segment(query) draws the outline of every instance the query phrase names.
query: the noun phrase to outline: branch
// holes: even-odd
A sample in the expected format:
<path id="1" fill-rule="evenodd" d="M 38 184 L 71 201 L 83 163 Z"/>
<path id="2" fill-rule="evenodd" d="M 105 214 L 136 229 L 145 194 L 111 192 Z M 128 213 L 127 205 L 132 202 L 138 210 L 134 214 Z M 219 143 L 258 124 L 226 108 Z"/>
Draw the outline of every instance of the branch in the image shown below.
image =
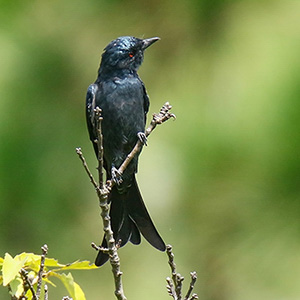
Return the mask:
<path id="1" fill-rule="evenodd" d="M 89 169 L 85 159 L 83 155 L 82 150 L 81 148 L 76 148 L 76 152 L 82 162 L 84 168 L 86 172 L 90 179 L 90 180 L 96 190 L 98 188 L 98 184 L 97 183 L 94 179 L 92 174 Z"/>
<path id="2" fill-rule="evenodd" d="M 110 218 L 109 213 L 109 206 L 107 201 L 110 190 L 106 185 L 104 188 L 103 179 L 103 138 L 101 128 L 102 121 L 101 110 L 98 106 L 95 109 L 96 116 L 97 132 L 98 156 L 98 162 L 99 190 L 100 194 L 99 199 L 101 211 L 101 217 L 102 217 L 105 236 L 108 246 L 109 257 L 111 265 L 115 283 L 115 294 L 118 300 L 125 300 L 127 299 L 124 294 L 121 276 L 123 275 L 120 269 L 120 260 L 117 251 L 116 243 L 113 236 L 113 232 L 111 228 Z"/>
<path id="3" fill-rule="evenodd" d="M 98 174 L 99 182 L 97 183 L 89 169 L 82 152 L 81 148 L 76 148 L 76 152 L 78 155 L 88 176 L 96 191 L 98 197 L 101 210 L 101 215 L 103 223 L 103 228 L 105 233 L 105 237 L 108 245 L 108 249 L 103 249 L 92 243 L 93 248 L 109 253 L 110 265 L 111 263 L 115 284 L 115 294 L 118 300 L 125 300 L 127 299 L 124 294 L 121 277 L 122 273 L 120 269 L 120 260 L 117 251 L 119 246 L 114 239 L 110 221 L 108 199 L 111 189 L 115 183 L 113 180 L 108 180 L 104 185 L 103 174 L 103 142 L 102 129 L 101 127 L 102 123 L 101 108 L 95 107 L 97 139 L 93 142 L 97 143 L 98 149 Z M 145 132 L 146 137 L 148 137 L 157 125 L 161 124 L 171 118 L 175 118 L 175 115 L 170 113 L 171 106 L 167 101 L 163 106 L 158 114 L 154 114 L 150 125 Z M 118 170 L 118 174 L 122 175 L 129 164 L 136 154 L 140 152 L 143 145 L 139 139 L 134 148 L 128 155 Z"/>
<path id="4" fill-rule="evenodd" d="M 48 300 L 48 287 L 46 283 L 44 286 L 44 300 Z"/>
<path id="5" fill-rule="evenodd" d="M 196 283 L 197 278 L 197 274 L 196 272 L 192 272 L 190 273 L 191 279 L 190 286 L 188 291 L 184 299 L 185 300 L 193 299 L 197 299 L 198 298 L 193 298 L 196 295 L 194 293 L 192 296 L 192 298 L 190 298 L 189 298 L 194 288 L 195 283 Z"/>
<path id="6" fill-rule="evenodd" d="M 169 260 L 168 262 L 170 266 L 172 274 L 172 279 L 175 287 L 176 299 L 181 300 L 182 298 L 181 292 L 182 288 L 182 282 L 184 279 L 176 270 L 176 265 L 174 261 L 174 255 L 172 251 L 172 247 L 171 245 L 167 245 L 167 254 L 169 258 Z"/>
<path id="7" fill-rule="evenodd" d="M 159 113 L 157 114 L 153 114 L 153 117 L 149 127 L 146 129 L 145 134 L 147 138 L 156 127 L 158 125 L 163 123 L 171 118 L 176 119 L 175 115 L 170 113 L 169 111 L 170 111 L 172 107 L 169 103 L 170 102 L 166 102 L 162 107 Z M 132 151 L 128 154 L 126 158 L 118 170 L 119 174 L 123 174 L 125 170 L 131 161 L 134 157 L 139 152 L 143 145 L 141 141 L 139 139 Z"/>
<path id="8" fill-rule="evenodd" d="M 95 110 L 97 129 L 97 134 L 98 154 L 98 167 L 99 185 L 100 189 L 103 189 L 103 143 L 102 126 L 102 122 L 103 118 L 101 114 L 102 110 L 98 107 L 96 107 Z"/>
<path id="9" fill-rule="evenodd" d="M 174 255 L 172 251 L 172 247 L 171 245 L 167 245 L 167 254 L 169 259 L 168 262 L 170 266 L 172 275 L 172 281 L 168 276 L 167 281 L 168 285 L 167 286 L 167 290 L 170 296 L 175 300 L 182 300 L 182 283 L 184 279 L 185 278 L 178 273 L 177 273 L 176 269 L 176 265 L 174 259 Z M 195 283 L 197 279 L 197 275 L 195 271 L 190 273 L 191 277 L 191 280 L 189 288 L 184 300 L 191 300 L 198 299 L 198 298 L 197 294 L 193 294 L 190 298 L 190 296 L 194 288 Z"/>
<path id="10" fill-rule="evenodd" d="M 44 271 L 45 263 L 45 259 L 48 251 L 48 247 L 45 243 L 45 245 L 41 247 L 42 251 L 40 267 L 38 274 L 37 288 L 36 293 L 36 298 L 39 299 L 40 299 L 40 296 L 42 284 L 42 279 Z"/>
<path id="11" fill-rule="evenodd" d="M 20 273 L 23 279 L 23 283 L 24 281 L 28 286 L 32 294 L 32 299 L 34 300 L 38 300 L 36 293 L 31 282 L 28 277 L 28 273 L 23 267 L 20 271 Z"/>

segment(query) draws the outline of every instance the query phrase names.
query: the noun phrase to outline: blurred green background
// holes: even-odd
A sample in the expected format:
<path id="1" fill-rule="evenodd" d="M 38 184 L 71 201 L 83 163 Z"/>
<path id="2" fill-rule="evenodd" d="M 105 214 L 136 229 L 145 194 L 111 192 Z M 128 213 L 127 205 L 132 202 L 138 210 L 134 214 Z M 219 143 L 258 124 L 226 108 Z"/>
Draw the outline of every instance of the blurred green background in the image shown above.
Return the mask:
<path id="1" fill-rule="evenodd" d="M 95 171 L 96 163 L 85 125 L 84 107 L 86 88 L 95 80 L 102 50 L 112 39 L 122 35 L 145 37 L 160 36 L 161 40 L 148 50 L 139 73 L 145 84 L 151 100 L 150 114 L 157 112 L 164 102 L 169 101 L 177 118 L 176 122 L 169 121 L 154 132 L 141 156 L 138 181 L 153 220 L 166 242 L 173 245 L 179 272 L 188 279 L 190 271 L 198 271 L 196 290 L 201 300 L 300 299 L 300 219 L 299 178 L 300 164 L 299 72 L 300 34 L 300 1 L 153 0 L 143 1 L 98 0 L 2 1 L 0 16 L 0 257 L 7 251 L 13 255 L 23 251 L 40 253 L 40 247 L 47 242 L 50 256 L 66 263 L 79 259 L 93 261 L 96 254 L 89 244 L 103 239 L 97 199 L 74 149 L 81 146 L 91 168 Z M 128 299 L 170 299 L 166 292 L 165 279 L 169 274 L 166 255 L 155 250 L 143 240 L 141 247 L 128 245 L 120 251 L 125 291 Z M 88 299 L 114 299 L 112 275 L 108 264 L 98 270 L 73 272 L 75 279 L 82 287 Z M 50 288 L 50 299 L 60 299 L 66 292 L 63 287 Z M 6 289 L 0 288 L 0 299 L 9 299 Z"/>

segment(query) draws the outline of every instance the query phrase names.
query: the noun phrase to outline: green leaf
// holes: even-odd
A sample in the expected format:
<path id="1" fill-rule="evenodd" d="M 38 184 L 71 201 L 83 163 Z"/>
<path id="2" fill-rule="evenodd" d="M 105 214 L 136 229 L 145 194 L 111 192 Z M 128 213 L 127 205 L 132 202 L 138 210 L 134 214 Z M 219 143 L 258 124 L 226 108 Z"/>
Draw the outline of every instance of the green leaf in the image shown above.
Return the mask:
<path id="1" fill-rule="evenodd" d="M 21 268 L 24 267 L 25 261 L 26 263 L 26 258 L 25 258 L 22 260 L 16 259 L 11 257 L 10 254 L 6 253 L 4 258 L 2 270 L 3 280 L 3 285 L 6 286 L 17 276 Z"/>
<path id="2" fill-rule="evenodd" d="M 68 273 L 67 275 L 63 273 L 61 274 L 54 272 L 50 272 L 52 276 L 54 276 L 60 279 L 65 286 L 73 300 L 86 300 L 85 296 L 82 290 L 78 284 L 74 282 L 74 280 L 71 273 Z"/>
<path id="3" fill-rule="evenodd" d="M 18 300 L 20 296 L 21 296 L 24 291 L 23 283 L 22 279 L 18 276 L 16 278 L 11 281 L 9 285 L 10 285 L 11 295 L 15 296 Z"/>

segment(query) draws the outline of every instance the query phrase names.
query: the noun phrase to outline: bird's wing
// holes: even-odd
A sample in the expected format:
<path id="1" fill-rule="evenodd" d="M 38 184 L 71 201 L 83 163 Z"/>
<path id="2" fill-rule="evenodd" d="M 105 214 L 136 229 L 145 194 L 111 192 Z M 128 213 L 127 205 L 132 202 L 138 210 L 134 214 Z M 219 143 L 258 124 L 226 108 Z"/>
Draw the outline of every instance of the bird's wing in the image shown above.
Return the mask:
<path id="1" fill-rule="evenodd" d="M 91 84 L 88 88 L 86 98 L 86 118 L 90 139 L 92 142 L 94 146 L 94 147 L 97 154 L 97 150 L 95 147 L 97 147 L 96 143 L 94 142 L 97 136 L 95 131 L 96 131 L 95 115 L 96 99 L 96 94 L 98 90 L 98 86 L 95 84 Z"/>
<path id="2" fill-rule="evenodd" d="M 149 107 L 150 103 L 149 98 L 144 84 L 141 80 L 143 90 L 144 104 L 145 121 L 146 123 L 146 116 L 149 110 Z"/>

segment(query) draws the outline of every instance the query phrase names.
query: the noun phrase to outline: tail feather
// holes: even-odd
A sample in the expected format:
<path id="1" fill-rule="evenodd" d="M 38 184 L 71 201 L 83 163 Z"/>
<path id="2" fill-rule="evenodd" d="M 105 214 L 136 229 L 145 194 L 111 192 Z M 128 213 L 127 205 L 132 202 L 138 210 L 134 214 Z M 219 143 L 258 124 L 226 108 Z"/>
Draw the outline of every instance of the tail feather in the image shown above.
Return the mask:
<path id="1" fill-rule="evenodd" d="M 135 178 L 134 177 L 129 193 L 126 204 L 128 211 L 130 217 L 136 225 L 144 237 L 152 246 L 161 251 L 165 251 L 166 247 L 164 242 L 160 236 L 153 223 L 144 203 L 141 195 Z"/>
<path id="2" fill-rule="evenodd" d="M 132 229 L 130 238 L 130 242 L 134 244 L 135 245 L 137 245 L 141 243 L 141 236 L 139 231 L 135 223 L 133 222 L 130 224 L 132 225 Z"/>
<path id="3" fill-rule="evenodd" d="M 125 245 L 129 241 L 136 245 L 141 243 L 141 239 L 140 232 L 150 244 L 158 250 L 165 251 L 166 246 L 156 229 L 146 208 L 138 188 L 135 177 L 134 176 L 131 186 L 126 193 L 122 194 L 119 193 L 116 187 L 112 189 L 109 200 L 111 201 L 110 216 L 112 229 L 114 233 L 114 238 L 117 243 L 121 239 L 121 247 Z M 109 259 L 109 255 L 99 250 L 95 263 L 97 266 L 101 266 Z M 107 243 L 104 236 L 101 246 L 107 249 Z"/>

